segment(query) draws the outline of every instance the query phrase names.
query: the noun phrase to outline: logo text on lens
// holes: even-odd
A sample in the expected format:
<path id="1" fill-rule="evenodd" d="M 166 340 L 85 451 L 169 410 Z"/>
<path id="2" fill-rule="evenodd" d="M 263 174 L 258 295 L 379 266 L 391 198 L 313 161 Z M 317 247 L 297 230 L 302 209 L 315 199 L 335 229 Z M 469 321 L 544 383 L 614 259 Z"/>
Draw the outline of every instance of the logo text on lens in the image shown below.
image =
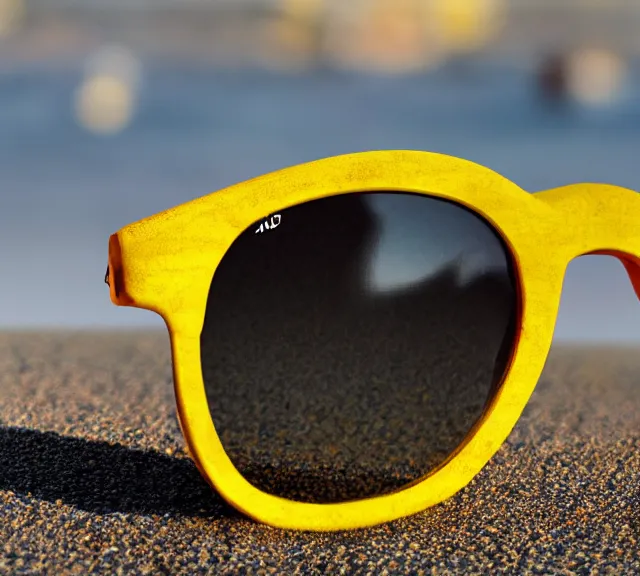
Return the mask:
<path id="1" fill-rule="evenodd" d="M 276 214 L 264 220 L 255 231 L 256 234 L 265 232 L 267 230 L 273 229 L 277 227 L 281 222 L 281 215 Z"/>

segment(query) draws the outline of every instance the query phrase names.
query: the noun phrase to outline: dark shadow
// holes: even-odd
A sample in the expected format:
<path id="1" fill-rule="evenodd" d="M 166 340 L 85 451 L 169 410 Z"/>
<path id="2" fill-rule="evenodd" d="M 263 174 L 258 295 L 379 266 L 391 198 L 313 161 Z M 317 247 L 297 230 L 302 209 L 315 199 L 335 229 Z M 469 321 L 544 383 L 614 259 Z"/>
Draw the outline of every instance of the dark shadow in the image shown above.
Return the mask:
<path id="1" fill-rule="evenodd" d="M 0 489 L 24 495 L 30 493 L 33 497 L 54 503 L 59 500 L 88 512 L 100 514 L 112 513 L 167 514 L 208 517 L 229 517 L 237 514 L 203 479 L 192 462 L 188 459 L 173 457 L 156 452 L 133 449 L 116 444 L 61 436 L 55 433 L 15 428 L 0 428 Z"/>
<path id="2" fill-rule="evenodd" d="M 123 513 L 163 515 L 168 514 L 216 519 L 245 517 L 230 506 L 206 483 L 190 460 L 169 456 L 159 453 L 128 448 L 121 445 L 62 436 L 57 433 L 15 428 L 0 428 L 0 490 L 26 495 L 52 503 L 60 502 L 94 514 Z M 389 483 L 388 472 L 363 468 L 346 470 L 330 468 L 313 470 L 290 467 L 277 467 L 253 463 L 247 471 L 247 478 L 259 484 L 259 479 L 267 483 L 270 489 L 294 499 L 308 499 L 332 486 L 330 481 L 342 480 L 339 494 L 344 499 L 358 498 L 359 494 L 353 489 L 364 481 L 374 486 L 382 486 Z M 412 477 L 395 477 L 395 487 L 400 488 L 408 483 Z"/>

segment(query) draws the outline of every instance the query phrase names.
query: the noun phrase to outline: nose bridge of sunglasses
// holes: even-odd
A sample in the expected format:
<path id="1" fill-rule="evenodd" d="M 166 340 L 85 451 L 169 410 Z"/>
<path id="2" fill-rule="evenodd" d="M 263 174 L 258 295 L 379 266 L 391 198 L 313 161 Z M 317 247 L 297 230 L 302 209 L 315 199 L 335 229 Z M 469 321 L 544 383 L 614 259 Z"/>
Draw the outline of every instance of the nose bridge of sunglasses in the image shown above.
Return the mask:
<path id="1" fill-rule="evenodd" d="M 621 258 L 627 272 L 634 288 L 636 295 L 640 300 L 640 258 L 632 259 L 625 258 Z"/>
<path id="2" fill-rule="evenodd" d="M 584 232 L 575 236 L 583 238 L 584 245 L 576 246 L 576 257 L 587 254 L 612 256 L 620 260 L 624 266 L 637 296 L 640 300 L 640 193 L 626 188 L 604 184 L 577 184 L 536 193 L 536 196 L 549 205 L 562 211 L 563 217 L 568 224 L 567 229 L 577 229 Z"/>
<path id="3" fill-rule="evenodd" d="M 565 231 L 569 232 L 577 251 L 575 256 L 598 253 L 605 253 L 619 257 L 625 256 L 631 263 L 640 258 L 640 194 L 630 189 L 612 185 L 585 183 L 564 186 L 535 193 L 536 197 L 559 212 Z"/>

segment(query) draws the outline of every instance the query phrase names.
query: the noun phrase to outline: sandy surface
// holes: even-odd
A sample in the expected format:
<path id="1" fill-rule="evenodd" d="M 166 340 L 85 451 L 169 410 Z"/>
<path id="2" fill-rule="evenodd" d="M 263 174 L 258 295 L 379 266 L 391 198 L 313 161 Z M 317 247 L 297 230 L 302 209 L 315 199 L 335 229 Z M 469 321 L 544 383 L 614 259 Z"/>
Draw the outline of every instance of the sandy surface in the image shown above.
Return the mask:
<path id="1" fill-rule="evenodd" d="M 380 527 L 348 533 L 319 534 L 288 532 L 258 525 L 232 511 L 208 488 L 186 455 L 175 417 L 168 340 L 165 334 L 32 334 L 0 334 L 0 574 L 314 574 L 640 574 L 640 350 L 555 347 L 540 383 L 522 419 L 504 447 L 470 486 L 448 501 L 421 514 Z"/>

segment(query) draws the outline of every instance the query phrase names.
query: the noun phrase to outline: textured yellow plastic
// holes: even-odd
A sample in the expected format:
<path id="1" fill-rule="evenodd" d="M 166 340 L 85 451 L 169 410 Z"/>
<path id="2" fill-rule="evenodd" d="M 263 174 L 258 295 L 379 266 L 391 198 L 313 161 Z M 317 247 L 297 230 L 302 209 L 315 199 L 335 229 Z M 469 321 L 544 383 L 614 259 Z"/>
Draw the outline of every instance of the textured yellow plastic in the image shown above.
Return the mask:
<path id="1" fill-rule="evenodd" d="M 110 237 L 109 268 L 111 299 L 116 304 L 152 310 L 162 316 L 170 332 L 178 413 L 187 446 L 201 473 L 226 501 L 253 519 L 276 527 L 320 531 L 351 529 L 379 524 L 422 511 L 447 499 L 466 486 L 498 450 L 515 425 L 535 387 L 550 349 L 566 266 L 575 257 L 593 252 L 620 257 L 640 298 L 640 195 L 631 190 L 606 184 L 578 184 L 531 194 L 497 173 L 469 161 L 434 153 L 411 151 L 376 151 L 333 157 L 281 170 L 222 190 L 129 225 Z M 234 240 L 252 223 L 292 205 L 331 195 L 372 190 L 408 191 L 453 200 L 472 209 L 490 221 L 511 249 L 519 279 L 519 333 L 509 368 L 486 412 L 455 453 L 440 467 L 415 483 L 392 494 L 342 503 L 318 504 L 297 502 L 270 495 L 251 485 L 236 469 L 223 448 L 210 417 L 200 365 L 200 337 L 210 285 L 216 267 Z"/>

